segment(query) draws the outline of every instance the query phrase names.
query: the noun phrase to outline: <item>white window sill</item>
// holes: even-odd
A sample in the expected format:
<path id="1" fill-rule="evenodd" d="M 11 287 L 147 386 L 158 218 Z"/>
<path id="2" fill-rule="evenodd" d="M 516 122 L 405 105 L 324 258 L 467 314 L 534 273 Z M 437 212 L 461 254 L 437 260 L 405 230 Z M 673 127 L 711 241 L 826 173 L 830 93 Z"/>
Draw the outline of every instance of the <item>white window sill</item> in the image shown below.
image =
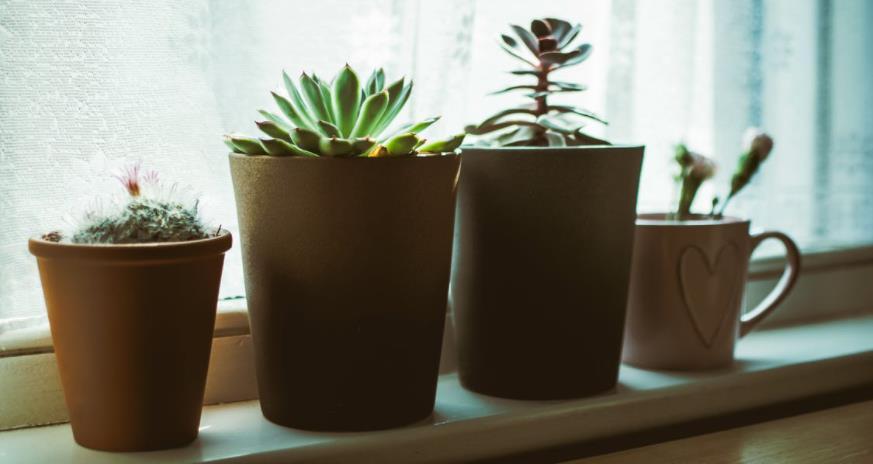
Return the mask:
<path id="1" fill-rule="evenodd" d="M 83 463 L 150 462 L 442 462 L 490 458 L 573 443 L 689 421 L 873 383 L 873 315 L 868 314 L 840 320 L 763 330 L 751 334 L 740 343 L 735 367 L 726 370 L 690 373 L 649 371 L 623 366 L 617 391 L 592 398 L 568 401 L 532 402 L 497 399 L 474 394 L 461 388 L 454 373 L 441 375 L 434 417 L 422 423 L 389 431 L 361 433 L 310 433 L 274 425 L 262 417 L 256 401 L 251 401 L 204 407 L 199 439 L 190 446 L 174 450 L 146 453 L 103 453 L 81 448 L 73 442 L 69 424 L 0 432 L 0 462 L 79 462 Z"/>

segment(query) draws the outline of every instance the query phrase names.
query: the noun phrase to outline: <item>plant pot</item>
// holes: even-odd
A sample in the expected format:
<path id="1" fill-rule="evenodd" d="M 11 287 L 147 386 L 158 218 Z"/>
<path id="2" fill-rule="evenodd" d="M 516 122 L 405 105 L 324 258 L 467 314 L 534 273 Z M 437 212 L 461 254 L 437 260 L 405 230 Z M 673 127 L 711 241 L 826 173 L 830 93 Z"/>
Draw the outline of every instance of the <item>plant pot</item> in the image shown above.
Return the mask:
<path id="1" fill-rule="evenodd" d="M 459 164 L 459 156 L 377 158 L 314 158 L 229 155 L 238 210 L 249 313 L 255 352 L 260 402 L 264 417 L 277 424 L 311 430 L 360 430 L 383 429 L 418 421 L 432 414 L 445 316 L 451 254 L 455 188 Z"/>
<path id="2" fill-rule="evenodd" d="M 731 365 L 737 340 L 748 333 L 777 307 L 790 291 L 799 273 L 800 255 L 797 247 L 789 237 L 779 232 L 749 233 L 750 221 L 729 217 L 717 219 L 695 214 L 684 220 L 672 219 L 668 214 L 640 214 L 637 222 L 623 361 L 642 368 L 682 370 L 719 368 Z M 741 315 L 749 258 L 756 247 L 766 239 L 777 239 L 783 243 L 787 252 L 786 266 L 780 281 L 758 307 Z"/>
<path id="3" fill-rule="evenodd" d="M 451 295 L 458 344 L 460 381 L 466 388 L 483 394 L 520 399 L 560 399 L 586 396 L 613 388 L 617 381 L 633 241 L 636 197 L 644 147 L 601 146 L 564 148 L 465 148 L 459 185 Z"/>
<path id="4" fill-rule="evenodd" d="M 216 237 L 188 242 L 120 245 L 93 245 L 58 243 L 32 237 L 28 248 L 37 258 L 59 371 L 75 440 L 82 446 L 106 451 L 146 451 L 183 446 L 197 437 L 212 340 L 219 285 L 224 255 L 231 245 L 231 235 L 225 232 Z"/>

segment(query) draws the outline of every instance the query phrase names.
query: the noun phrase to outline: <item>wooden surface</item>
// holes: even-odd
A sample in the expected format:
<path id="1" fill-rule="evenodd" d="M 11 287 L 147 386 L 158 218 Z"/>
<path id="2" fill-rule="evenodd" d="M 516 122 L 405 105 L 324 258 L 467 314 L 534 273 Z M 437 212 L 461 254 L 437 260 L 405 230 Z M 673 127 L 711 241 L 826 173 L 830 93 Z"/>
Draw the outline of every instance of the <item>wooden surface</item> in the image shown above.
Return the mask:
<path id="1" fill-rule="evenodd" d="M 843 463 L 873 463 L 873 400 L 753 425 L 629 450 L 606 455 L 571 461 L 564 464 L 625 464 L 642 463 L 651 464 L 674 463 L 789 463 L 796 464 Z"/>

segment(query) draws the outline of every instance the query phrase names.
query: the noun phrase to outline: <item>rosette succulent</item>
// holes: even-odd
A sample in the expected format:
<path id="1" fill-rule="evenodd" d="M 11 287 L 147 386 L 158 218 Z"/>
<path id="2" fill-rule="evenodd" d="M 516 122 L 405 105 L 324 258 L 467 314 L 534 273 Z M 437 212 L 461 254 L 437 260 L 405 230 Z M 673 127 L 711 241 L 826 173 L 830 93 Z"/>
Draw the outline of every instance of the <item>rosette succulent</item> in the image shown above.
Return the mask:
<path id="1" fill-rule="evenodd" d="M 440 119 L 434 117 L 415 123 L 404 125 L 386 135 L 386 131 L 405 105 L 411 94 L 413 83 L 402 78 L 392 83 L 387 83 L 383 69 L 374 70 L 363 85 L 354 70 L 346 64 L 330 83 L 313 74 L 302 73 L 297 84 L 283 71 L 283 80 L 288 96 L 272 93 L 281 115 L 260 109 L 259 113 L 266 119 L 255 122 L 266 137 L 258 138 L 237 134 L 226 135 L 224 141 L 233 152 L 250 155 L 355 157 L 360 156 L 376 157 L 407 156 L 422 153 L 439 153 L 452 152 L 460 146 L 466 134 L 459 134 L 448 139 L 429 142 L 417 135 Z"/>
<path id="2" fill-rule="evenodd" d="M 533 19 L 529 30 L 517 25 L 510 26 L 516 37 L 505 34 L 501 35 L 501 47 L 510 55 L 525 64 L 528 68 L 511 71 L 514 75 L 532 77 L 536 82 L 511 86 L 493 93 L 498 94 L 517 91 L 525 92 L 531 103 L 501 111 L 486 119 L 476 126 L 468 126 L 466 130 L 468 134 L 484 136 L 483 142 L 490 145 L 511 146 L 572 146 L 609 144 L 603 140 L 583 133 L 586 122 L 594 121 L 606 125 L 606 121 L 589 111 L 575 106 L 550 102 L 549 98 L 559 94 L 580 92 L 586 89 L 581 84 L 553 79 L 553 73 L 581 63 L 591 55 L 592 47 L 589 43 L 574 44 L 582 28 L 581 24 L 573 24 L 557 18 Z"/>

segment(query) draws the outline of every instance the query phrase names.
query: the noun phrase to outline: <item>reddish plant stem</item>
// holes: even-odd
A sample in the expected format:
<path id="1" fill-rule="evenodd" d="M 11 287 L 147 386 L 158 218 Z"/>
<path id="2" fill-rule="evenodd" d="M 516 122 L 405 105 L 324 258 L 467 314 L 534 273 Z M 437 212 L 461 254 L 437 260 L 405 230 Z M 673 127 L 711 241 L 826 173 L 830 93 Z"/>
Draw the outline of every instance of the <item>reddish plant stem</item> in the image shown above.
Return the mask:
<path id="1" fill-rule="evenodd" d="M 538 67 L 537 82 L 535 92 L 544 92 L 548 90 L 548 75 L 550 71 L 549 65 L 542 64 Z M 539 116 L 547 114 L 548 110 L 547 100 L 546 96 L 535 97 L 536 104 L 535 115 Z"/>

